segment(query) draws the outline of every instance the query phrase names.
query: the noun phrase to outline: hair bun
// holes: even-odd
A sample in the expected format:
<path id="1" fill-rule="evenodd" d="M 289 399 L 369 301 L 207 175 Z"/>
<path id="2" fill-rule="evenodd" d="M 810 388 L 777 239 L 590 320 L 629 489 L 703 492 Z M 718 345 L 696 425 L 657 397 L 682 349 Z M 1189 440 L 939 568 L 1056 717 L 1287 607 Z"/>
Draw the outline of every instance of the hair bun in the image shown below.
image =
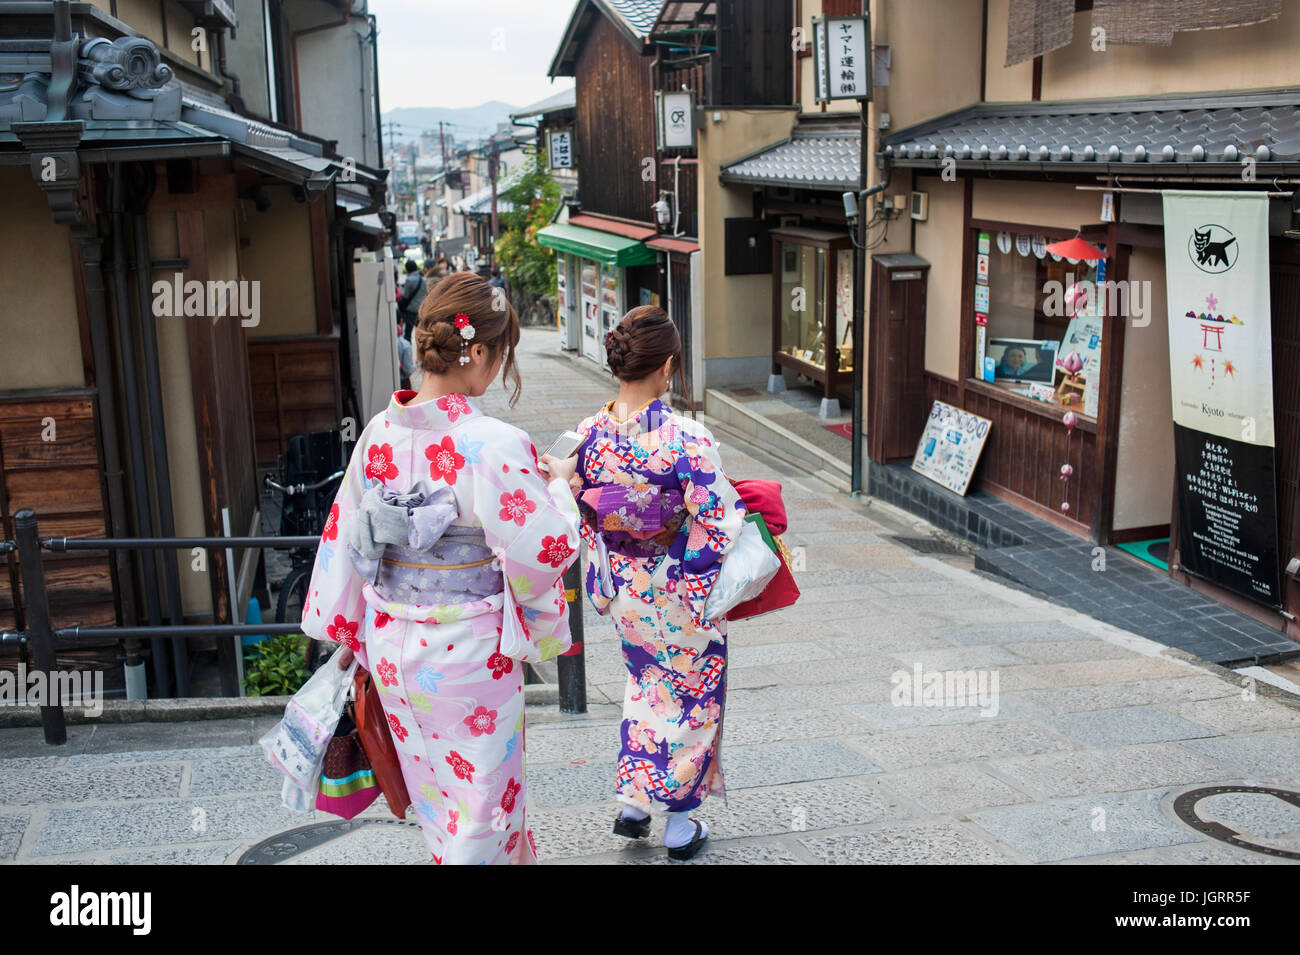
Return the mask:
<path id="1" fill-rule="evenodd" d="M 618 376 L 626 363 L 631 343 L 629 331 L 621 324 L 616 326 L 605 336 L 604 343 L 606 355 L 606 360 L 612 374 Z"/>

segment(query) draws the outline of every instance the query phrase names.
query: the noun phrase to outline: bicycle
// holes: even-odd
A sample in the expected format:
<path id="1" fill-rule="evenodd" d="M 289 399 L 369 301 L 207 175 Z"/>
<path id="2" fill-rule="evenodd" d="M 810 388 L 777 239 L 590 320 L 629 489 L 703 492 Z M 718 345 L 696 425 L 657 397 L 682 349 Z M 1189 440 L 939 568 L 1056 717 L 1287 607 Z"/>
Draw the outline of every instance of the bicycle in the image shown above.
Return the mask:
<path id="1" fill-rule="evenodd" d="M 347 454 L 338 431 L 327 431 L 294 436 L 289 439 L 281 470 L 282 481 L 266 474 L 262 483 L 267 492 L 278 491 L 282 496 L 280 531 L 282 536 L 319 536 L 323 531 L 328 511 L 346 471 Z M 315 546 L 290 549 L 291 569 L 282 582 L 277 600 L 275 620 L 279 623 L 300 622 L 317 554 Z M 306 664 L 312 672 L 333 652 L 334 646 L 311 640 L 306 652 Z"/>

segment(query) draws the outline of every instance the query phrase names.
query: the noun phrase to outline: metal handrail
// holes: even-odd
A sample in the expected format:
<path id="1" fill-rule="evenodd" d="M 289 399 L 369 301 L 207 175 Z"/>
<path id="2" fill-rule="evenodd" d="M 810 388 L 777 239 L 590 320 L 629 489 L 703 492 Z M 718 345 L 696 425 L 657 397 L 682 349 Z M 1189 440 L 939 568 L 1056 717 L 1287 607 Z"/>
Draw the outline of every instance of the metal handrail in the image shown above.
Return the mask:
<path id="1" fill-rule="evenodd" d="M 212 635 L 292 634 L 302 632 L 300 624 L 287 623 L 201 624 L 139 627 L 52 627 L 41 551 L 180 549 L 192 547 L 252 547 L 293 548 L 317 545 L 318 536 L 285 537 L 263 536 L 241 537 L 145 538 L 39 538 L 35 512 L 25 508 L 13 515 L 17 540 L 0 540 L 0 553 L 19 552 L 29 626 L 26 631 L 0 631 L 0 644 L 15 643 L 29 647 L 36 670 L 51 673 L 55 668 L 55 639 L 110 637 L 115 639 L 148 637 L 182 639 Z M 561 712 L 586 712 L 585 673 L 580 563 L 576 563 L 565 573 L 564 584 L 574 646 L 570 654 L 557 659 Z M 61 700 L 40 707 L 45 742 L 56 745 L 67 741 L 66 727 Z"/>
<path id="2" fill-rule="evenodd" d="M 47 538 L 40 541 L 41 548 L 55 552 L 63 552 L 75 550 L 127 550 L 210 547 L 290 549 L 313 546 L 320 542 L 319 536 L 247 536 L 241 537 L 131 538 Z"/>

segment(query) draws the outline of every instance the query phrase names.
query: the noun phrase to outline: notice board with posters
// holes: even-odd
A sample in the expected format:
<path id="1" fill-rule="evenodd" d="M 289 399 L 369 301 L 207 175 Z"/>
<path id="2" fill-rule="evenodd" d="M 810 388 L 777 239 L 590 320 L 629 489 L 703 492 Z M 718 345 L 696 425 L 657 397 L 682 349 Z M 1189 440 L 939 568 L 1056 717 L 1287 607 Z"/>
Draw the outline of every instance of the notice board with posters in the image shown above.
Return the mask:
<path id="1" fill-rule="evenodd" d="M 965 496 L 992 424 L 990 420 L 936 400 L 919 441 L 912 469 L 929 479 L 961 495 Z"/>
<path id="2" fill-rule="evenodd" d="M 1172 414 L 1174 420 L 1179 562 L 1183 570 L 1269 607 L 1280 607 L 1281 599 L 1274 437 L 1268 218 L 1268 198 L 1260 193 L 1169 191 L 1163 193 Z"/>

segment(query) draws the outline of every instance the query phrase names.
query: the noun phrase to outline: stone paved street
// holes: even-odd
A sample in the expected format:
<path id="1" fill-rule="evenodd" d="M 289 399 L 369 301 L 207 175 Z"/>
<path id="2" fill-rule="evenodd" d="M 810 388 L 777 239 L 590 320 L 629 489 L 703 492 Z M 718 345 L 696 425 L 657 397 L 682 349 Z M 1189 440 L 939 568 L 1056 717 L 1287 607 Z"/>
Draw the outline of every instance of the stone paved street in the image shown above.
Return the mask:
<path id="1" fill-rule="evenodd" d="M 1284 863 L 1288 861 L 1209 838 L 1177 819 L 1174 798 L 1199 786 L 1300 788 L 1300 699 L 1261 684 L 1253 697 L 1234 674 L 973 573 L 971 557 L 924 557 L 891 539 L 930 534 L 928 526 L 881 503 L 857 503 L 718 429 L 731 476 L 781 479 L 791 520 L 785 543 L 804 550 L 797 607 L 732 627 L 724 754 L 730 805 L 710 799 L 702 810 L 714 834 L 696 863 Z M 0 859 L 17 862 L 99 862 L 232 863 L 264 838 L 314 821 L 279 808 L 278 778 L 254 743 L 275 718 L 263 717 L 204 722 L 72 725 L 65 748 L 44 747 L 38 728 L 0 730 Z M 530 690 L 528 743 L 530 819 L 540 852 L 549 862 L 666 863 L 658 824 L 648 844 L 631 844 L 609 832 L 616 809 L 611 793 L 625 673 L 614 628 L 589 611 L 585 619 L 590 712 L 578 717 L 561 715 L 548 688 Z M 614 394 L 594 369 L 554 351 L 555 334 L 529 330 L 524 336 L 524 398 L 511 413 L 496 389 L 482 403 L 531 432 L 538 449 Z M 1227 792 L 1202 798 L 1195 810 L 1260 845 L 1300 854 L 1300 809 L 1265 792 Z M 412 826 L 370 825 L 291 857 L 287 862 L 425 862 L 423 840 Z M 998 680 L 996 706 L 910 706 L 891 703 L 891 675 L 911 675 L 973 669 Z"/>

